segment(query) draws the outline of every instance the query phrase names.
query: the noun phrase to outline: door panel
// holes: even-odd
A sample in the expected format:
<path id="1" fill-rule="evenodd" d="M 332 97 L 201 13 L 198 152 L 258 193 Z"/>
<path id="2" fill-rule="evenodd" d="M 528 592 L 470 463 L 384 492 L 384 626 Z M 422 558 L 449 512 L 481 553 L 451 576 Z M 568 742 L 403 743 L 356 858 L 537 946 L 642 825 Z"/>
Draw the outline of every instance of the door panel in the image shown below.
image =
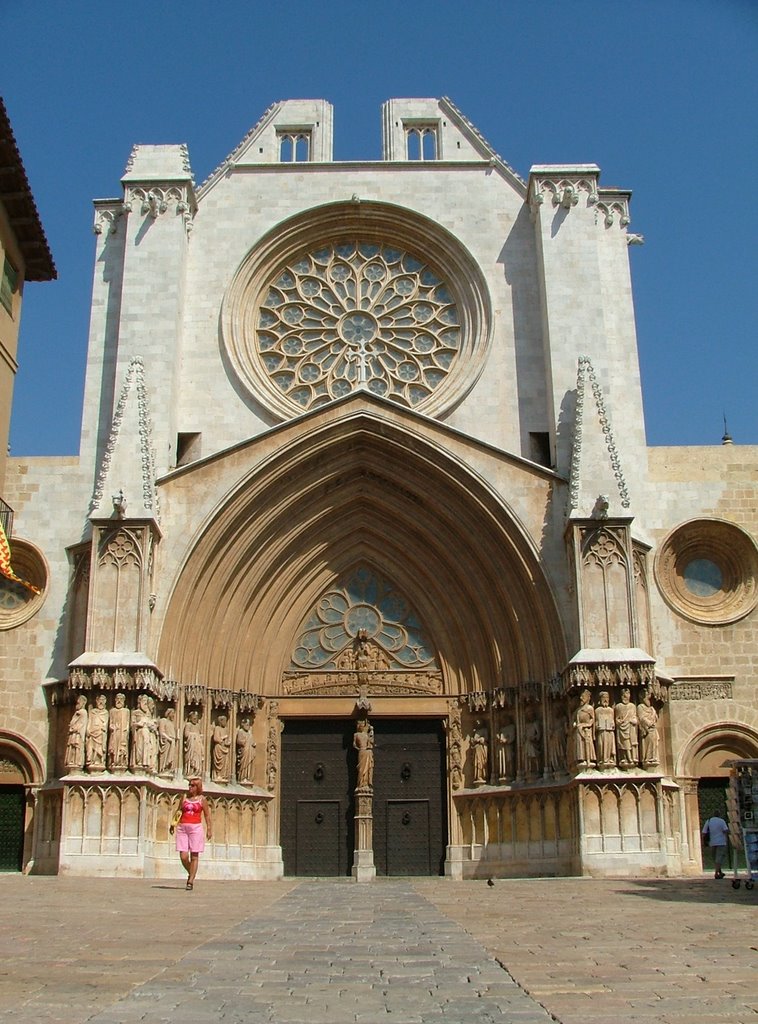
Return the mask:
<path id="1" fill-rule="evenodd" d="M 387 855 L 386 873 L 393 876 L 404 875 L 426 876 L 431 874 L 430 820 L 430 805 L 428 800 L 389 800 L 387 804 L 387 835 L 386 839 Z"/>
<path id="2" fill-rule="evenodd" d="M 374 859 L 378 874 L 439 874 L 443 872 L 446 840 L 444 739 L 441 723 L 435 720 L 377 720 L 373 722 L 375 731 L 374 808 Z"/>
<path id="3" fill-rule="evenodd" d="M 21 870 L 22 864 L 24 833 L 24 811 L 25 803 L 23 786 L 0 786 L 0 871 L 16 871 Z"/>
<path id="4" fill-rule="evenodd" d="M 354 724 L 351 720 L 324 720 L 310 721 L 286 720 L 282 737 L 281 836 L 285 875 L 331 876 L 349 874 L 352 866 L 354 843 L 354 819 L 355 757 L 352 747 Z"/>

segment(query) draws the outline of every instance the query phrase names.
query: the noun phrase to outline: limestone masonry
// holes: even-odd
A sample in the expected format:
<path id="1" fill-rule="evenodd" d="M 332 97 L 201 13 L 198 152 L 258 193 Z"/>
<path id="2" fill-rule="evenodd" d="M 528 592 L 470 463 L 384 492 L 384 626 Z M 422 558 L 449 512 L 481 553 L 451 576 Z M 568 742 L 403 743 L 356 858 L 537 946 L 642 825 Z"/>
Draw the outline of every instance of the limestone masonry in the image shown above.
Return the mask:
<path id="1" fill-rule="evenodd" d="M 597 165 L 537 165 L 523 181 L 449 99 L 391 99 L 382 110 L 382 160 L 345 163 L 332 160 L 332 106 L 321 99 L 276 102 L 203 184 L 197 186 L 183 145 L 135 145 L 115 199 L 96 199 L 93 291 L 80 456 L 8 459 L 3 497 L 13 511 L 11 553 L 15 573 L 40 591 L 0 576 L 0 789 L 23 808 L 4 855 L 27 872 L 171 877 L 181 871 L 168 828 L 187 775 L 202 775 L 214 818 L 214 837 L 202 861 L 205 877 L 271 879 L 285 875 L 447 875 L 457 878 L 533 875 L 689 875 L 702 871 L 701 821 L 722 806 L 729 757 L 758 757 L 758 513 L 755 447 L 648 448 L 645 437 L 629 263 L 630 191 L 602 186 Z"/>

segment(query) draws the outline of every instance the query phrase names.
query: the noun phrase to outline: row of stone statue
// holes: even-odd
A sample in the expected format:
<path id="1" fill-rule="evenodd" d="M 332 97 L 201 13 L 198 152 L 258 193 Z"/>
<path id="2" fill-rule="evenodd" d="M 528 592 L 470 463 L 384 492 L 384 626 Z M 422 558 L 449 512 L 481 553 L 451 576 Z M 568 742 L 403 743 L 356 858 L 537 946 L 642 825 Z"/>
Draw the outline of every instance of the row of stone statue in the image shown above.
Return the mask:
<path id="1" fill-rule="evenodd" d="M 545 775 L 559 778 L 566 775 L 568 762 L 578 769 L 595 768 L 602 770 L 642 768 L 650 769 L 659 766 L 658 715 L 648 690 L 642 691 L 639 705 L 632 704 L 630 689 L 624 689 L 618 702 L 612 707 L 608 691 L 599 692 L 597 706 L 591 704 L 592 694 L 588 689 L 582 692 L 579 705 L 570 724 L 562 706 L 556 705 L 549 727 L 545 746 L 540 718 L 535 713 L 525 721 L 519 736 L 515 722 L 508 717 L 502 718 L 495 734 L 495 755 L 491 778 L 501 784 L 520 779 L 533 781 Z M 477 719 L 470 739 L 469 752 L 474 786 L 485 785 L 490 777 L 490 747 L 488 726 Z"/>
<path id="2" fill-rule="evenodd" d="M 87 771 L 91 773 L 129 771 L 171 777 L 179 770 L 179 738 L 174 707 L 170 707 L 159 717 L 154 699 L 147 694 L 140 695 L 133 711 L 127 707 L 125 694 L 118 692 L 109 710 L 105 694 L 99 694 L 88 708 L 86 695 L 79 695 L 69 726 L 63 766 L 70 771 Z M 213 782 L 226 783 L 233 781 L 232 740 L 227 714 L 217 715 L 210 737 L 210 774 Z M 199 711 L 191 709 L 181 736 L 182 770 L 185 777 L 204 776 L 206 749 Z M 251 719 L 244 716 L 239 722 L 234 741 L 236 782 L 252 785 L 254 779 L 256 744 L 253 738 Z"/>
<path id="3" fill-rule="evenodd" d="M 653 768 L 659 765 L 658 715 L 648 691 L 642 691 L 640 703 L 635 706 L 631 701 L 630 689 L 622 689 L 620 701 L 611 707 L 609 692 L 600 692 L 596 706 L 591 705 L 592 693 L 585 689 L 580 695 L 580 703 L 573 718 L 574 762 L 580 768 L 596 767 L 602 770 L 615 768 L 628 769 L 638 767 Z"/>

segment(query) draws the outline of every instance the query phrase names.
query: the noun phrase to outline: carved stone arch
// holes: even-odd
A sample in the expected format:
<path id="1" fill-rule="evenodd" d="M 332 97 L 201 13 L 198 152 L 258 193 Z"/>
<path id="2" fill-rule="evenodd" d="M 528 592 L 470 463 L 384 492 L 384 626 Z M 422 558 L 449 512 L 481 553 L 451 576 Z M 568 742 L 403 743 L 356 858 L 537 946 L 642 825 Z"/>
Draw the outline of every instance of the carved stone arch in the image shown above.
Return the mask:
<path id="1" fill-rule="evenodd" d="M 39 752 L 34 745 L 20 734 L 6 730 L 0 729 L 0 761 L 7 761 L 11 765 L 17 766 L 19 777 L 15 781 L 26 786 L 38 786 L 44 782 L 45 774 L 44 762 Z M 11 770 L 9 766 L 8 772 L 9 776 Z"/>
<path id="2" fill-rule="evenodd" d="M 758 722 L 751 725 L 735 721 L 723 721 L 706 726 L 693 735 L 677 754 L 675 774 L 679 777 L 698 778 L 719 776 L 728 777 L 728 769 L 722 767 L 725 761 L 738 758 L 758 758 Z"/>
<path id="3" fill-rule="evenodd" d="M 438 652 L 447 693 L 483 690 L 518 680 L 547 680 L 560 671 L 566 660 L 565 640 L 555 601 L 534 545 L 513 512 L 463 463 L 382 411 L 382 401 L 357 396 L 343 406 L 340 418 L 317 417 L 310 430 L 297 429 L 263 465 L 259 465 L 222 502 L 193 542 L 171 593 L 159 642 L 158 663 L 170 679 L 223 682 L 226 687 L 274 695 L 291 652 L 292 640 L 306 613 L 327 586 L 356 563 L 372 564 L 397 584 L 418 611 Z"/>

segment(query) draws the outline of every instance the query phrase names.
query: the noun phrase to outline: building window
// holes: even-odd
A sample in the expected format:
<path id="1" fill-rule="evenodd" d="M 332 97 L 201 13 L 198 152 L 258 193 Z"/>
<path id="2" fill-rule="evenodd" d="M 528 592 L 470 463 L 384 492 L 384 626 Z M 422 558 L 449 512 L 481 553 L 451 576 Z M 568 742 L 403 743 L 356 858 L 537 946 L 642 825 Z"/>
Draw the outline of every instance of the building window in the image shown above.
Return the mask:
<path id="1" fill-rule="evenodd" d="M 436 123 L 405 123 L 407 160 L 432 161 L 439 159 L 438 127 Z"/>
<path id="2" fill-rule="evenodd" d="M 306 162 L 310 161 L 311 139 L 311 130 L 300 130 L 292 129 L 278 131 L 277 136 L 279 144 L 279 156 L 280 162 Z"/>
<path id="3" fill-rule="evenodd" d="M 717 519 L 696 519 L 683 524 L 670 533 L 661 546 L 655 561 L 656 581 L 664 599 L 678 613 L 689 620 L 710 625 L 722 625 L 739 620 L 751 612 L 758 602 L 758 550 L 752 537 L 735 524 Z"/>
<path id="4" fill-rule="evenodd" d="M 460 315 L 456 298 L 435 267 L 428 261 L 402 249 L 358 239 L 303 252 L 278 269 L 263 292 L 257 318 L 257 352 L 263 371 L 276 390 L 300 410 L 317 407 L 362 387 L 407 407 L 420 408 L 446 380 L 458 357 L 461 344 Z"/>
<path id="5" fill-rule="evenodd" d="M 13 296 L 16 292 L 18 288 L 18 272 L 6 255 L 4 262 L 2 278 L 0 285 L 0 301 L 7 311 L 12 314 L 13 310 Z"/>

